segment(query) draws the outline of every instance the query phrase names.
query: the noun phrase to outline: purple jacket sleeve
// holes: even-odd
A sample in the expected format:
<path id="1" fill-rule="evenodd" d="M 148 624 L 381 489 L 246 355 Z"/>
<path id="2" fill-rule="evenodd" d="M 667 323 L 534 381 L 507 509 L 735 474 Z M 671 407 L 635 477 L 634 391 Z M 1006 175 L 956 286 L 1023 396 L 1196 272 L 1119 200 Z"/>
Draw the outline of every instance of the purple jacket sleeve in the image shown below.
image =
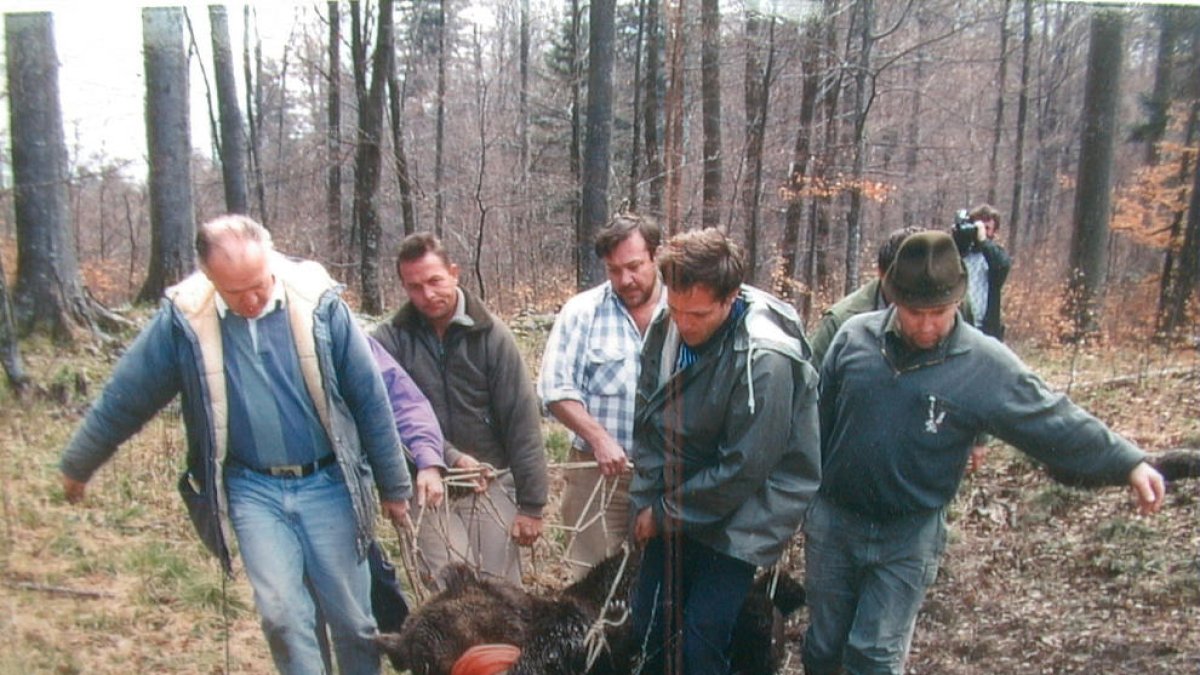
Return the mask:
<path id="1" fill-rule="evenodd" d="M 428 400 L 403 368 L 374 338 L 369 338 L 371 349 L 381 373 L 392 409 L 397 431 L 408 455 L 419 470 L 434 466 L 446 469 L 444 457 L 444 438 L 435 414 Z"/>

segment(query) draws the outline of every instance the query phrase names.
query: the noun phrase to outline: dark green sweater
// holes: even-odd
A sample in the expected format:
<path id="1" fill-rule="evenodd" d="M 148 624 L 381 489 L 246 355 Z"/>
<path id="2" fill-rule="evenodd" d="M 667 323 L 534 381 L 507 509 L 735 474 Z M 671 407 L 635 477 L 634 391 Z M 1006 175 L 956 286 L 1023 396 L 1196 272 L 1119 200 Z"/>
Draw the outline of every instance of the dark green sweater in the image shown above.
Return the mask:
<path id="1" fill-rule="evenodd" d="M 371 334 L 405 369 L 430 402 L 445 435 L 445 462 L 452 466 L 464 452 L 499 469 L 511 469 L 515 484 L 518 509 L 523 515 L 540 516 L 547 499 L 548 483 L 546 458 L 541 429 L 540 405 L 512 332 L 473 295 L 464 291 L 465 311 L 474 325 L 451 325 L 441 340 L 410 302 L 404 303 L 388 322 L 377 326 Z"/>

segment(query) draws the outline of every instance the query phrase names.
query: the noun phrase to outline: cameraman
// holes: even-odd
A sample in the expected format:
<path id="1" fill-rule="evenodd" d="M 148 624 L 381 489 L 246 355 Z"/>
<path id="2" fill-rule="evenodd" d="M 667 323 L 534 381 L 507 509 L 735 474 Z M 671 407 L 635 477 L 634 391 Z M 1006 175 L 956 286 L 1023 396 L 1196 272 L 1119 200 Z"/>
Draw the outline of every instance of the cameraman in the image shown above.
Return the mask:
<path id="1" fill-rule="evenodd" d="M 999 212 L 989 204 L 985 203 L 964 214 L 961 210 L 952 230 L 953 237 L 968 273 L 968 295 L 974 311 L 974 325 L 987 335 L 1003 341 L 1004 327 L 1001 317 L 1001 290 L 1011 268 L 1011 258 L 994 239 L 1000 224 Z"/>

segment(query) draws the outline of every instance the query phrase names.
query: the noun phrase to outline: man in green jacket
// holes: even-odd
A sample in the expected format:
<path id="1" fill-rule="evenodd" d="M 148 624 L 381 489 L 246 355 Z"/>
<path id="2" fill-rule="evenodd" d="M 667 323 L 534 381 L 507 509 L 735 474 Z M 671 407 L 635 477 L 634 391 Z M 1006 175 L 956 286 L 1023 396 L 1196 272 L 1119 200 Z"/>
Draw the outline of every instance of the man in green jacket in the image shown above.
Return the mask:
<path id="1" fill-rule="evenodd" d="M 877 277 L 867 282 L 850 294 L 844 297 L 824 312 L 817 326 L 808 337 L 813 353 L 812 362 L 818 369 L 834 336 L 843 323 L 851 317 L 862 313 L 884 309 L 889 305 L 881 287 L 883 277 L 890 266 L 903 240 L 921 229 L 914 227 L 908 227 L 892 231 L 877 251 Z"/>
<path id="2" fill-rule="evenodd" d="M 408 298 L 390 320 L 374 329 L 373 336 L 401 364 L 429 400 L 445 435 L 445 461 L 449 467 L 494 469 L 495 478 L 468 495 L 451 494 L 448 503 L 436 509 L 418 507 L 415 519 L 421 555 L 427 567 L 421 571 L 427 583 L 437 586 L 439 573 L 451 561 L 467 562 L 484 573 L 521 583 L 518 545 L 531 546 L 542 532 L 542 511 L 547 499 L 548 481 L 539 402 L 512 332 L 471 294 L 458 286 L 459 267 L 451 262 L 440 240 L 428 232 L 407 236 L 400 244 L 396 270 Z"/>
<path id="3" fill-rule="evenodd" d="M 652 321 L 643 348 L 636 403 L 631 504 L 635 514 L 634 537 L 645 549 L 633 600 L 634 642 L 645 647 L 643 673 L 726 674 L 731 633 L 757 566 L 774 565 L 797 528 L 820 480 L 815 377 L 798 317 L 790 306 L 759 290 L 742 285 L 744 266 L 739 248 L 715 229 L 680 233 L 668 242 L 657 258 L 668 293 L 668 311 Z"/>
<path id="4" fill-rule="evenodd" d="M 1008 349 L 961 319 L 956 309 L 966 290 L 966 271 L 949 233 L 924 231 L 906 238 L 882 284 L 894 307 L 853 317 L 837 333 L 822 365 L 820 404 L 823 483 L 805 519 L 806 588 L 810 619 L 802 656 L 806 673 L 902 673 L 918 612 L 946 545 L 944 511 L 957 491 L 974 439 L 982 432 L 991 433 L 1051 467 L 1057 475 L 1083 484 L 1130 484 L 1143 514 L 1159 510 L 1164 494 L 1163 478 L 1145 462 L 1145 454 L 1064 396 L 1053 392 Z"/>

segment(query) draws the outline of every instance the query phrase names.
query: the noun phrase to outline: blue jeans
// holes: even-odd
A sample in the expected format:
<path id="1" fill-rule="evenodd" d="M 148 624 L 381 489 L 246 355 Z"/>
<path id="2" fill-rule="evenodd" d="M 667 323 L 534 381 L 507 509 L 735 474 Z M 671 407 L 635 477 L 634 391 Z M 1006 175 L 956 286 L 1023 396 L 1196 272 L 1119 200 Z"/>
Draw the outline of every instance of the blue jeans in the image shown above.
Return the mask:
<path id="1" fill-rule="evenodd" d="M 325 672 L 317 630 L 317 608 L 328 624 L 340 672 L 346 675 L 374 675 L 380 672 L 380 657 L 373 640 L 377 631 L 370 604 L 370 579 L 368 562 L 357 555 L 355 516 L 341 470 L 336 463 L 305 478 L 274 478 L 234 465 L 226 469 L 230 517 L 276 669 L 287 675 Z"/>
<path id="2" fill-rule="evenodd" d="M 724 675 L 729 672 L 729 650 L 734 626 L 752 584 L 755 566 L 723 554 L 682 536 L 673 539 L 660 536 L 647 542 L 632 603 L 635 652 L 646 655 L 642 674 Z"/>
<path id="3" fill-rule="evenodd" d="M 808 510 L 805 523 L 806 589 L 810 620 L 803 649 L 803 662 L 807 675 L 841 672 L 842 667 L 849 673 L 903 673 L 917 616 L 928 586 L 934 581 L 946 541 L 944 509 L 881 522 L 848 511 L 818 496 Z"/>

